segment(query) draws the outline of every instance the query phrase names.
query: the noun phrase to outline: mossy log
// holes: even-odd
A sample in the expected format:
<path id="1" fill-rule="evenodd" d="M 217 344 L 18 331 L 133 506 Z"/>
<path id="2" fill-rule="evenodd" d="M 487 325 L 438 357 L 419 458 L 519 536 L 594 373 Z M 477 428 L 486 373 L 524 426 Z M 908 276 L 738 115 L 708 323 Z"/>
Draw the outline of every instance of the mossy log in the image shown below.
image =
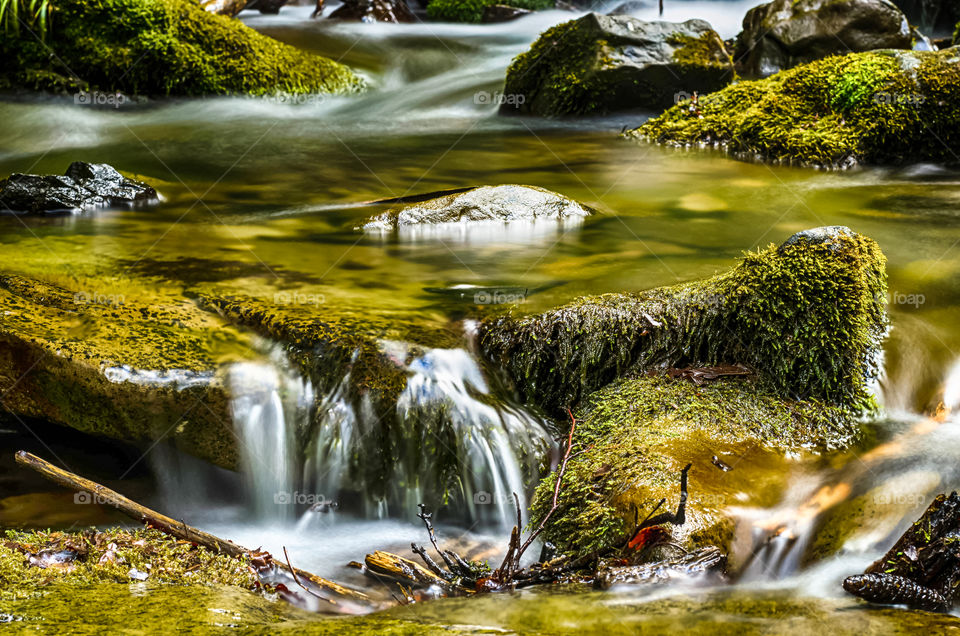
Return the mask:
<path id="1" fill-rule="evenodd" d="M 251 555 L 252 551 L 233 542 L 190 526 L 139 504 L 104 486 L 57 467 L 38 457 L 24 451 L 18 451 L 15 456 L 17 464 L 30 468 L 46 478 L 68 489 L 89 494 L 92 501 L 110 506 L 138 521 L 177 538 L 201 545 L 216 552 L 239 558 Z M 330 601 L 347 600 L 353 602 L 365 602 L 369 600 L 364 594 L 278 561 L 272 561 L 277 567 L 311 583 Z"/>

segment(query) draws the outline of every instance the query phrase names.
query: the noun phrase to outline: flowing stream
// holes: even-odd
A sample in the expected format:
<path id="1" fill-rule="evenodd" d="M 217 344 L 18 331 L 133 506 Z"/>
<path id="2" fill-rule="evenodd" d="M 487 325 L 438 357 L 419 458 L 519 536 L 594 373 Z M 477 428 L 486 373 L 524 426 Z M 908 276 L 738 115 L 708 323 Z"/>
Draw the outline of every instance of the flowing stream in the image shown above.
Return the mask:
<path id="1" fill-rule="evenodd" d="M 794 617 L 798 631 L 815 631 L 818 620 L 854 620 L 838 582 L 876 559 L 937 494 L 960 485 L 960 328 L 960 174 L 935 165 L 832 173 L 740 162 L 713 151 L 678 151 L 619 140 L 620 127 L 641 123 L 649 112 L 573 120 L 497 117 L 495 104 L 506 67 L 543 30 L 572 16 L 549 11 L 499 26 L 344 24 L 309 20 L 310 7 L 287 7 L 277 16 L 242 15 L 244 22 L 272 36 L 345 62 L 363 72 L 373 89 L 355 97 L 168 100 L 104 110 L 56 99 L 0 101 L 0 172 L 61 172 L 72 160 L 103 161 L 156 183 L 165 205 L 145 212 L 108 212 L 58 219 L 0 219 L 5 267 L 91 288 L 90 293 L 177 299 L 196 292 L 239 293 L 348 310 L 375 321 L 411 320 L 432 326 L 461 325 L 477 289 L 511 289 L 527 311 L 549 308 L 585 294 L 648 288 L 704 277 L 729 267 L 739 255 L 817 225 L 847 225 L 879 242 L 889 260 L 891 326 L 878 393 L 886 407 L 882 417 L 866 423 L 867 442 L 854 449 L 787 463 L 790 487 L 776 506 L 736 509 L 739 521 L 732 560 L 744 574 L 732 589 L 696 585 L 576 596 L 522 594 L 469 604 L 444 601 L 415 609 L 424 622 L 496 629 L 620 633 L 677 626 L 710 629 L 741 620 L 725 599 L 733 593 L 736 607 L 754 607 L 750 626 L 778 631 L 770 621 Z M 355 467 L 368 461 L 361 438 L 374 422 L 345 394 L 346 381 L 321 391 L 291 365 L 283 351 L 268 342 L 243 350 L 212 343 L 228 371 L 234 433 L 241 442 L 241 474 L 206 466 L 160 445 L 152 452 L 149 496 L 160 506 L 222 536 L 278 554 L 286 546 L 298 566 L 346 583 L 366 584 L 344 565 L 375 549 L 401 550 L 426 539 L 415 505 L 430 494 L 434 422 L 443 421 L 456 441 L 445 450 L 460 460 L 456 495 L 438 516 L 438 534 L 468 554 L 496 561 L 515 517 L 513 492 L 525 511 L 536 477 L 554 458 L 549 423 L 512 400 L 478 360 L 465 332 L 462 345 L 411 351 L 407 342 L 383 339 L 381 349 L 395 352 L 407 380 L 393 413 L 397 422 L 429 423 L 393 466 L 385 496 L 371 496 Z M 603 212 L 576 224 L 516 226 L 382 238 L 354 231 L 369 214 L 364 201 L 449 188 L 498 183 L 527 183 L 564 193 Z M 667 1 L 664 19 L 706 18 L 726 38 L 737 34 L 744 12 L 758 1 Z M 19 485 L 0 498 L 3 522 L 34 527 L 59 526 L 56 504 L 23 508 L 22 497 L 38 487 Z M 242 600 L 203 600 L 197 606 L 230 608 L 240 625 L 260 625 L 262 609 Z M 825 560 L 811 558 L 823 545 L 826 527 L 838 538 Z M 841 510 L 850 511 L 852 522 L 836 531 Z M 658 10 L 650 6 L 636 16 L 653 20 Z M 118 381 L 137 374 L 120 368 Z M 310 625 L 298 614 L 289 625 Z"/>

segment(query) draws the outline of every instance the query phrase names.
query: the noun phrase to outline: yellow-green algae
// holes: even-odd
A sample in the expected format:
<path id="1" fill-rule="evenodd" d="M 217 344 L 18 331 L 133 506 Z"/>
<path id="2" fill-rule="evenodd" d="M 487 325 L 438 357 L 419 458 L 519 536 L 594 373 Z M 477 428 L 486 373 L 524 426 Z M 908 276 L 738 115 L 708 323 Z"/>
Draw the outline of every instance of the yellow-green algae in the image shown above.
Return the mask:
<path id="1" fill-rule="evenodd" d="M 631 42 L 601 39 L 596 36 L 601 31 L 596 14 L 589 15 L 557 25 L 542 33 L 530 49 L 514 59 L 507 70 L 504 94 L 508 96 L 522 95 L 524 99 L 518 110 L 544 116 L 579 115 L 642 107 L 646 103 L 663 101 L 658 97 L 663 90 L 662 86 L 643 86 L 623 78 L 615 60 L 623 46 Z M 732 63 L 721 39 L 715 32 L 709 31 L 696 38 L 678 33 L 669 37 L 667 41 L 678 47 L 674 54 L 674 65 L 670 68 L 669 82 L 700 87 L 704 90 L 714 90 L 733 79 Z M 731 74 L 719 84 L 713 77 L 718 72 Z M 667 101 L 672 101 L 672 90 Z"/>
<path id="2" fill-rule="evenodd" d="M 234 467 L 237 458 L 231 434 L 228 397 L 215 371 L 229 351 L 247 349 L 247 339 L 189 301 L 158 295 L 138 296 L 134 286 L 109 286 L 101 279 L 98 292 L 74 291 L 57 284 L 17 275 L 1 275 L 0 280 L 0 390 L 3 409 L 20 418 L 39 418 L 90 433 L 142 444 L 169 437 L 185 451 L 227 467 Z M 110 380 L 107 374 L 120 367 L 149 372 L 186 372 L 199 380 L 190 386 Z"/>
<path id="3" fill-rule="evenodd" d="M 131 582 L 130 569 L 144 573 L 149 582 L 180 585 L 228 585 L 252 589 L 259 578 L 244 558 L 235 558 L 183 541 L 175 539 L 156 530 L 114 528 L 106 531 L 89 530 L 77 532 L 7 530 L 4 539 L 0 541 L 0 597 L 3 601 L 42 596 L 49 587 L 61 584 L 72 586 L 85 586 L 108 582 Z M 61 564 L 51 563 L 47 568 L 33 564 L 43 560 L 42 553 L 56 553 L 65 550 L 73 552 L 77 557 Z"/>
<path id="4" fill-rule="evenodd" d="M 866 384 L 875 374 L 879 342 L 885 331 L 886 260 L 875 241 L 839 227 L 819 230 L 832 235 L 823 240 L 809 239 L 803 234 L 785 244 L 746 254 L 734 269 L 707 279 L 649 291 L 585 297 L 557 309 L 531 316 L 506 315 L 480 325 L 481 345 L 485 355 L 508 371 L 523 398 L 559 415 L 591 392 L 633 371 L 670 366 L 740 362 L 750 366 L 780 395 L 794 399 L 814 399 L 859 413 L 876 408 Z"/>
<path id="5" fill-rule="evenodd" d="M 307 93 L 340 93 L 360 90 L 364 84 L 350 69 L 329 59 L 310 54 L 260 34 L 234 19 L 206 12 L 196 0 L 50 0 L 48 36 L 42 41 L 32 30 L 24 29 L 17 35 L 6 35 L 0 46 L 0 87 L 73 92 L 82 89 L 149 95 L 175 95 Z"/>
<path id="6" fill-rule="evenodd" d="M 830 167 L 851 165 L 858 162 L 899 164 L 910 161 L 955 159 L 954 150 L 960 143 L 960 49 L 954 48 L 939 52 L 879 51 L 835 56 L 787 70 L 763 80 L 740 82 L 700 99 L 695 113 L 688 99 L 655 118 L 626 135 L 672 145 L 719 144 L 735 154 L 775 161 Z"/>

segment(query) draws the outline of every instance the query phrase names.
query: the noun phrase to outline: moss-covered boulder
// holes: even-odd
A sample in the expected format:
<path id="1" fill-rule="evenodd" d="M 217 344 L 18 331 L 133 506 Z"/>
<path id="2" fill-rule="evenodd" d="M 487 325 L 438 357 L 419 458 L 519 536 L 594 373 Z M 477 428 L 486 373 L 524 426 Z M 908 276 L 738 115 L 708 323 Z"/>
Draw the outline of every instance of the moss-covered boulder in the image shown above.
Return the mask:
<path id="1" fill-rule="evenodd" d="M 763 80 L 741 82 L 693 102 L 687 100 L 625 135 L 632 137 L 676 146 L 707 145 L 722 147 L 740 157 L 823 167 L 849 167 L 860 163 L 893 164 L 921 161 L 954 161 L 960 142 L 960 50 L 956 47 L 938 52 L 880 51 L 832 57 L 785 71 Z"/>
<path id="2" fill-rule="evenodd" d="M 274 94 L 278 92 L 297 93 L 343 93 L 360 89 L 363 82 L 344 65 L 297 49 L 260 34 L 236 20 L 206 12 L 196 0 L 50 0 L 45 41 L 39 39 L 37 24 L 6 35 L 0 43 L 0 87 L 63 92 L 94 90 L 146 95 Z"/>
<path id="3" fill-rule="evenodd" d="M 430 19 L 438 21 L 453 22 L 478 23 L 482 21 L 486 8 L 495 5 L 503 5 L 533 11 L 551 9 L 555 7 L 556 0 L 431 0 L 427 6 L 427 13 Z"/>
<path id="4" fill-rule="evenodd" d="M 855 417 L 876 407 L 867 385 L 876 375 L 876 360 L 885 327 L 885 260 L 876 243 L 845 228 L 833 227 L 798 233 L 782 245 L 746 255 L 736 268 L 709 279 L 645 292 L 589 297 L 544 314 L 523 317 L 507 316 L 482 325 L 481 345 L 492 361 L 506 369 L 524 398 L 559 416 L 562 408 L 571 406 L 577 419 L 574 452 L 562 490 L 559 512 L 552 517 L 545 538 L 570 551 L 581 552 L 622 544 L 658 501 L 678 502 L 680 469 L 692 462 L 687 522 L 676 530 L 675 540 L 688 545 L 728 544 L 734 528 L 727 509 L 735 505 L 773 505 L 784 487 L 786 453 L 842 447 L 859 438 Z M 552 476 L 540 483 L 532 516 L 542 518 L 551 505 L 554 483 Z"/>
<path id="5" fill-rule="evenodd" d="M 113 291 L 72 291 L 60 286 L 18 276 L 2 275 L 0 281 L 0 390 L 4 416 L 43 419 L 84 432 L 148 446 L 159 440 L 170 439 L 182 450 L 228 468 L 237 464 L 228 397 L 216 369 L 222 358 L 221 351 L 244 345 L 240 337 L 191 303 L 156 298 L 149 304 Z"/>
<path id="6" fill-rule="evenodd" d="M 363 230 L 380 232 L 399 230 L 408 226 L 447 224 L 468 224 L 474 222 L 495 221 L 504 222 L 517 221 L 560 220 L 585 217 L 591 214 L 590 209 L 564 196 L 538 187 L 519 185 L 498 185 L 435 193 L 427 196 L 401 198 L 403 204 L 395 206 L 369 219 L 363 226 Z"/>
<path id="7" fill-rule="evenodd" d="M 591 13 L 578 19 L 555 26 L 543 33 L 530 49 L 516 58 L 508 68 L 501 112 L 548 116 L 579 115 L 633 109 L 663 109 L 675 103 L 679 95 L 718 90 L 735 78 L 732 61 L 721 38 L 704 20 L 691 20 L 683 23 L 647 22 L 625 16 L 608 16 Z"/>
<path id="8" fill-rule="evenodd" d="M 748 77 L 766 77 L 785 69 L 833 55 L 882 49 L 911 49 L 913 38 L 907 19 L 891 0 L 775 0 L 751 9 L 744 18 L 742 31 L 738 37 L 736 49 L 737 64 Z"/>

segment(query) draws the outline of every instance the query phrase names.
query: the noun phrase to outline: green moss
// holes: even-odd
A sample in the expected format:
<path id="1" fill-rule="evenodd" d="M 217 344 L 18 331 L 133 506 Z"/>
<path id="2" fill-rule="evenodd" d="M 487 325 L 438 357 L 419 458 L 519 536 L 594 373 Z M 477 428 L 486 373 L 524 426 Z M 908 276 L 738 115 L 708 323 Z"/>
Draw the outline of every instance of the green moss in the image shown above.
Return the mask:
<path id="1" fill-rule="evenodd" d="M 688 381 L 657 374 L 625 379 L 590 395 L 576 415 L 578 420 L 574 447 L 575 459 L 569 463 L 557 509 L 548 526 L 544 537 L 566 550 L 581 554 L 627 542 L 638 520 L 646 517 L 661 498 L 667 498 L 663 511 L 677 508 L 680 470 L 691 462 L 687 523 L 674 529 L 674 539 L 682 544 L 727 546 L 732 538 L 733 522 L 726 509 L 733 506 L 768 506 L 776 504 L 786 484 L 785 451 L 843 446 L 857 437 L 857 430 L 843 409 L 816 401 L 795 401 L 784 398 L 762 379 L 726 379 L 698 387 Z M 551 505 L 556 476 L 551 475 L 539 485 L 532 508 L 533 523 L 542 518 Z M 726 473 L 712 464 L 714 454 L 734 468 Z"/>
<path id="2" fill-rule="evenodd" d="M 885 330 L 885 259 L 875 242 L 844 229 L 819 242 L 802 238 L 745 256 L 736 268 L 713 278 L 645 292 L 586 297 L 558 309 L 531 316 L 506 315 L 481 325 L 481 345 L 487 356 L 507 370 L 524 398 L 560 416 L 564 407 L 577 405 L 583 396 L 631 372 L 661 367 L 738 362 L 748 365 L 784 397 L 817 400 L 843 407 L 853 413 L 871 410 L 876 406 L 865 385 L 875 376 L 879 342 Z"/>
<path id="3" fill-rule="evenodd" d="M 228 585 L 252 589 L 258 579 L 245 560 L 216 553 L 190 543 L 174 539 L 155 530 L 139 529 L 132 531 L 117 528 L 102 532 L 91 530 L 80 532 L 30 532 L 6 531 L 4 540 L 0 542 L 0 596 L 4 601 L 36 595 L 53 586 L 87 586 L 98 583 L 113 582 L 129 583 L 131 568 L 147 574 L 147 580 L 153 583 L 181 585 Z M 54 554 L 69 549 L 76 557 L 65 564 L 40 567 L 29 562 L 30 556 L 41 561 L 44 553 Z"/>
<path id="4" fill-rule="evenodd" d="M 600 113 L 628 108 L 648 107 L 652 104 L 673 103 L 673 94 L 690 86 L 697 86 L 707 90 L 719 88 L 732 79 L 732 63 L 719 36 L 712 30 L 697 37 L 676 33 L 666 40 L 678 49 L 673 53 L 674 63 L 665 74 L 670 78 L 665 81 L 662 74 L 651 74 L 651 82 L 640 78 L 640 74 L 624 72 L 622 60 L 629 64 L 631 57 L 623 52 L 626 47 L 637 46 L 637 42 L 628 38 L 610 37 L 603 27 L 611 17 L 589 14 L 581 18 L 557 25 L 544 32 L 528 51 L 514 59 L 507 71 L 504 91 L 506 95 L 523 95 L 525 99 L 519 110 L 545 116 L 572 115 Z"/>
<path id="5" fill-rule="evenodd" d="M 699 100 L 699 115 L 692 115 L 689 102 L 681 103 L 626 135 L 668 144 L 718 144 L 735 153 L 775 161 L 833 167 L 860 162 L 893 164 L 922 160 L 953 160 L 953 150 L 960 142 L 960 53 L 955 49 L 939 52 L 880 51 L 831 57 L 785 71 L 764 80 L 741 82 Z"/>
<path id="6" fill-rule="evenodd" d="M 52 0 L 51 5 L 51 33 L 45 45 L 26 32 L 0 43 L 0 76 L 5 76 L 8 84 L 33 89 L 73 90 L 82 87 L 144 95 L 269 94 L 279 93 L 346 92 L 362 88 L 362 83 L 348 68 L 330 60 L 301 51 L 259 34 L 236 20 L 204 11 L 195 0 Z"/>
<path id="7" fill-rule="evenodd" d="M 237 463 L 231 435 L 224 435 L 224 425 L 230 422 L 227 395 L 214 372 L 220 362 L 250 347 L 246 338 L 188 302 L 166 296 L 157 289 L 143 297 L 135 285 L 121 285 L 119 281 L 84 281 L 92 291 L 74 292 L 60 285 L 14 275 L 0 275 L 0 345 L 0 390 L 5 408 L 19 417 L 41 418 L 85 432 L 143 444 L 170 437 L 184 450 L 229 468 Z M 173 372 L 195 379 L 191 386 L 179 387 L 175 383 L 122 381 L 121 367 L 128 371 Z"/>
<path id="8" fill-rule="evenodd" d="M 454 22 L 477 23 L 481 21 L 485 8 L 497 4 L 536 11 L 554 8 L 556 0 L 431 0 L 427 7 L 428 16 L 434 20 Z"/>

